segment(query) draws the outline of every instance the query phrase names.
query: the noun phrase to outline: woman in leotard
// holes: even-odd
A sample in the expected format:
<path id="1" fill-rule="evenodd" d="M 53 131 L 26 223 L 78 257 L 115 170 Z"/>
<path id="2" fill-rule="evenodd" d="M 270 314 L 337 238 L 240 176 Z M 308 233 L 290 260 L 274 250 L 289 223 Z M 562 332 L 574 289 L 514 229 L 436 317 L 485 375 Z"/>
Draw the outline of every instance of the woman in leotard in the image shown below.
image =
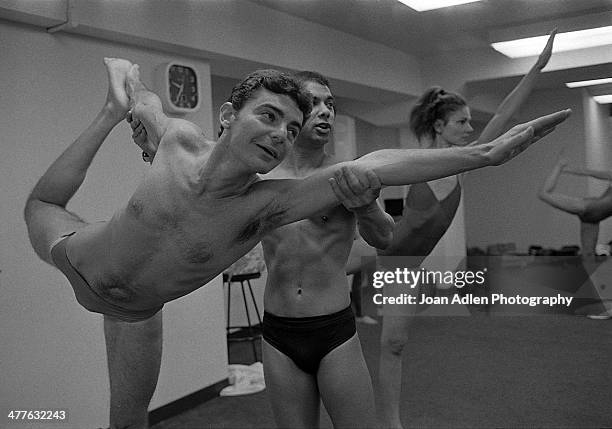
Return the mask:
<path id="1" fill-rule="evenodd" d="M 455 176 L 434 181 L 413 185 L 408 190 L 401 219 L 396 223 L 393 242 L 384 251 L 378 250 L 379 256 L 409 256 L 413 268 L 417 268 L 445 234 L 453 220 L 461 199 L 461 177 Z M 410 122 L 411 128 L 421 145 L 433 149 L 468 145 L 472 130 L 470 110 L 465 100 L 458 94 L 446 91 L 439 87 L 432 87 L 423 94 L 411 112 Z M 383 309 L 383 321 L 379 367 L 377 400 L 382 427 L 391 428 L 402 428 L 399 414 L 402 374 L 402 353 L 408 339 L 408 329 L 417 305 L 385 305 Z M 483 142 L 499 136 L 530 93 L 540 72 L 549 61 L 556 30 L 553 30 L 544 49 L 535 64 L 514 89 L 504 100 L 475 143 Z M 403 285 L 396 284 L 386 287 L 385 295 L 418 294 L 419 287 L 398 287 Z M 395 270 L 393 264 L 384 267 L 389 258 L 380 258 L 382 270 Z"/>

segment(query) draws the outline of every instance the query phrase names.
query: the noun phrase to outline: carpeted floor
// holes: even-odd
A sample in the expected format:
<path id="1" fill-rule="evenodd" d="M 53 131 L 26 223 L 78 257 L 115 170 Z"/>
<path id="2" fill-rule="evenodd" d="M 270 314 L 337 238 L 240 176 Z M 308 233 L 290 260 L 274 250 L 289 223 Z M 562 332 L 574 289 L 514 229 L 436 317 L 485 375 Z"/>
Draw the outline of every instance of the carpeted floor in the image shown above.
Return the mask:
<path id="1" fill-rule="evenodd" d="M 411 330 L 411 341 L 404 355 L 402 419 L 406 428 L 491 428 L 495 427 L 530 428 L 593 428 L 612 427 L 612 320 L 594 321 L 583 317 L 568 315 L 512 316 L 492 316 L 477 312 L 470 317 L 416 317 Z M 264 391 L 253 395 L 215 398 L 189 411 L 155 425 L 153 429 L 251 428 L 274 428 L 271 410 Z M 371 375 L 376 379 L 378 359 L 380 325 L 357 325 Z M 252 351 L 244 344 L 231 345 L 231 363 L 252 363 Z M 332 427 L 328 416 L 323 412 L 322 428 Z"/>

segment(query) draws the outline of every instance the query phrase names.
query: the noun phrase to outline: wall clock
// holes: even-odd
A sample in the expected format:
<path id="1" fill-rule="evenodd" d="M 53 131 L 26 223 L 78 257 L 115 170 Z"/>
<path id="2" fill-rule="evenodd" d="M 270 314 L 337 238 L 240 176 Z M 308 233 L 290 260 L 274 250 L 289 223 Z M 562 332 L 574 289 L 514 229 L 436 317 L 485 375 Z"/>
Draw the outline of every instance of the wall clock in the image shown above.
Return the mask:
<path id="1" fill-rule="evenodd" d="M 159 87 L 160 96 L 164 107 L 168 112 L 181 114 L 194 112 L 199 109 L 201 97 L 200 92 L 200 77 L 196 67 L 180 61 L 172 61 L 158 66 L 158 75 L 157 79 Z"/>

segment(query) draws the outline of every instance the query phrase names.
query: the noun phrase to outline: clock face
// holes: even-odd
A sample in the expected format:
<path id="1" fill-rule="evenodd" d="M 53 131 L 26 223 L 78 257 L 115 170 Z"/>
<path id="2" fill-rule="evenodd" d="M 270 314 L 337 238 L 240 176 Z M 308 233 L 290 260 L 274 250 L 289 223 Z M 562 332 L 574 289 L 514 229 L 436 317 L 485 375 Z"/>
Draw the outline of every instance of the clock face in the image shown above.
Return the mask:
<path id="1" fill-rule="evenodd" d="M 184 65 L 172 64 L 168 69 L 168 80 L 170 100 L 171 103 L 178 108 L 185 109 L 194 109 L 198 104 L 199 98 L 197 76 L 193 68 Z"/>

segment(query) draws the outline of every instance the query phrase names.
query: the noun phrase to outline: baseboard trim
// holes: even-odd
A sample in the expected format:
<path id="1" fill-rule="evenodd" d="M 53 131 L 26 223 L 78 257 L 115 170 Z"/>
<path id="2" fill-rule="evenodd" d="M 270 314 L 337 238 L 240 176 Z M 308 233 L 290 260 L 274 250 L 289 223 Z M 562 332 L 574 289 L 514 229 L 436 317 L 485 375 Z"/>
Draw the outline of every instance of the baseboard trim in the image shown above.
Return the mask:
<path id="1" fill-rule="evenodd" d="M 186 396 L 153 410 L 149 412 L 149 425 L 153 425 L 182 413 L 210 400 L 219 396 L 219 392 L 230 383 L 227 378 Z"/>

